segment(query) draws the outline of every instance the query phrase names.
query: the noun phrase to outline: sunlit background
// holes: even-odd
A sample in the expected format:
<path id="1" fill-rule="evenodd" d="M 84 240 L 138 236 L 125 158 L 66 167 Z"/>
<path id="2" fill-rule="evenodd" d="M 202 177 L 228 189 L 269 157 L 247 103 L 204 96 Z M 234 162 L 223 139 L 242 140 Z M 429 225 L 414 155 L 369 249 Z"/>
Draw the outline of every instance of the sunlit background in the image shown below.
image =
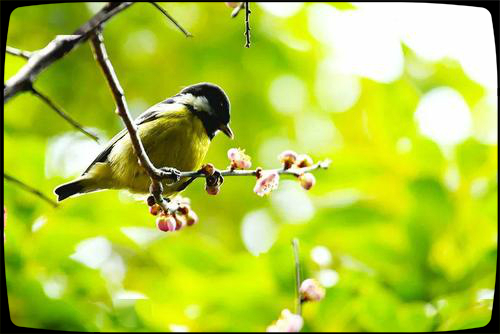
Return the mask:
<path id="1" fill-rule="evenodd" d="M 226 150 L 241 146 L 253 159 L 253 166 L 278 167 L 277 155 L 286 148 L 309 154 L 316 160 L 331 158 L 331 169 L 316 171 L 317 185 L 306 193 L 293 178 L 282 178 L 279 189 L 263 199 L 253 194 L 253 178 L 227 178 L 218 196 L 207 196 L 199 179 L 185 191 L 200 219 L 199 225 L 170 234 L 158 231 L 146 205 L 124 191 L 105 191 L 67 200 L 57 210 L 5 180 L 5 207 L 7 211 L 5 266 L 11 319 L 17 326 L 84 331 L 263 331 L 286 308 L 294 307 L 294 266 L 290 240 L 299 238 L 304 277 L 316 277 L 326 288 L 326 299 L 303 307 L 304 331 L 421 331 L 448 330 L 485 326 L 491 317 L 496 268 L 498 226 L 497 71 L 491 14 L 483 8 L 433 4 L 353 4 L 252 3 L 250 49 L 244 48 L 244 15 L 230 19 L 231 10 L 222 3 L 166 3 L 161 5 L 195 36 L 187 39 L 150 4 L 138 2 L 111 20 L 104 30 L 106 45 L 134 116 L 190 84 L 207 80 L 221 85 L 231 98 L 234 142 L 222 136 L 215 137 L 206 160 L 221 168 L 227 167 Z M 50 67 L 37 80 L 36 87 L 102 138 L 101 146 L 76 131 L 33 95 L 23 93 L 4 106 L 4 170 L 49 195 L 60 184 L 80 174 L 103 146 L 122 126 L 105 82 L 87 43 Z M 10 20 L 7 45 L 27 50 L 42 49 L 56 34 L 70 34 L 104 5 L 97 3 L 28 6 L 14 10 Z M 7 54 L 4 81 L 17 72 L 25 60 Z"/>

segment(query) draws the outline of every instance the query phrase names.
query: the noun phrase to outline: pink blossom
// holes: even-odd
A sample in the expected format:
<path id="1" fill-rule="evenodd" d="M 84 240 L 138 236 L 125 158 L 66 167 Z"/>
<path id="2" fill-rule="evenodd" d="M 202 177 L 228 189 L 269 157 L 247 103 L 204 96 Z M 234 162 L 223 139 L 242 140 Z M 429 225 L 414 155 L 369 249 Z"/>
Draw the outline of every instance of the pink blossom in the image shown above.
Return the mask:
<path id="1" fill-rule="evenodd" d="M 309 190 L 310 189 L 315 185 L 316 181 L 316 180 L 313 174 L 309 173 L 304 173 L 299 176 L 299 180 L 300 184 L 305 190 Z"/>
<path id="2" fill-rule="evenodd" d="M 325 290 L 323 286 L 320 285 L 320 284 L 317 280 L 313 279 L 307 279 L 302 282 L 299 291 L 304 301 L 318 301 L 324 298 L 325 294 Z"/>
<path id="3" fill-rule="evenodd" d="M 196 213 L 192 210 L 189 210 L 189 211 L 186 216 L 186 221 L 188 226 L 191 226 L 197 223 L 198 221 L 198 217 Z"/>
<path id="4" fill-rule="evenodd" d="M 251 167 L 251 160 L 250 156 L 246 155 L 243 150 L 236 148 L 230 148 L 227 153 L 228 157 L 231 161 L 231 167 L 235 169 L 247 169 Z"/>
<path id="5" fill-rule="evenodd" d="M 187 225 L 187 222 L 186 215 L 181 214 L 183 213 L 179 213 L 174 215 L 175 223 L 175 230 L 178 230 L 182 228 Z"/>
<path id="6" fill-rule="evenodd" d="M 277 188 L 279 183 L 279 174 L 275 171 L 265 171 L 267 172 L 263 172 L 259 179 L 258 179 L 254 188 L 254 192 L 259 196 L 263 196 L 269 193 L 273 190 Z"/>
<path id="7" fill-rule="evenodd" d="M 299 315 L 292 313 L 288 309 L 284 309 L 281 313 L 280 318 L 273 324 L 267 327 L 266 332 L 299 332 L 303 325 L 303 318 Z"/>
<path id="8" fill-rule="evenodd" d="M 217 185 L 212 186 L 206 185 L 205 189 L 208 194 L 211 195 L 217 195 L 219 193 L 220 189 L 221 188 Z"/>
<path id="9" fill-rule="evenodd" d="M 171 215 L 161 215 L 157 218 L 156 222 L 158 229 L 165 232 L 174 231 L 176 228 L 176 219 Z"/>
<path id="10" fill-rule="evenodd" d="M 150 206 L 149 210 L 152 215 L 156 216 L 161 211 L 161 207 L 157 204 L 152 204 L 154 205 Z"/>

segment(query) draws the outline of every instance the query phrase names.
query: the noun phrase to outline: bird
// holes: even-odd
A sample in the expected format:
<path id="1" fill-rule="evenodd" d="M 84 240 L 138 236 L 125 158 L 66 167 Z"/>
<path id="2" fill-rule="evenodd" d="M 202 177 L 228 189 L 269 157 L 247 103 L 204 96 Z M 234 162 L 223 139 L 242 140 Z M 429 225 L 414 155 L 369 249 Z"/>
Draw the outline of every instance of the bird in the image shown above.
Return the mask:
<path id="1" fill-rule="evenodd" d="M 134 122 L 137 127 L 137 131 L 146 153 L 155 167 L 169 167 L 174 172 L 196 170 L 200 168 L 214 136 L 220 131 L 233 140 L 234 135 L 229 125 L 231 104 L 228 97 L 222 88 L 215 84 L 206 82 L 202 82 L 185 87 L 177 94 L 158 103 L 149 108 L 136 118 Z M 54 190 L 59 202 L 67 198 L 96 191 L 111 189 L 125 189 L 132 193 L 141 194 L 148 194 L 151 180 L 144 169 L 140 166 L 126 127 L 113 137 L 86 169 L 80 177 L 73 181 L 60 185 Z M 166 180 L 162 181 L 163 189 L 163 196 L 168 199 L 173 197 L 185 189 L 193 179 L 181 178 L 178 182 L 170 183 Z"/>

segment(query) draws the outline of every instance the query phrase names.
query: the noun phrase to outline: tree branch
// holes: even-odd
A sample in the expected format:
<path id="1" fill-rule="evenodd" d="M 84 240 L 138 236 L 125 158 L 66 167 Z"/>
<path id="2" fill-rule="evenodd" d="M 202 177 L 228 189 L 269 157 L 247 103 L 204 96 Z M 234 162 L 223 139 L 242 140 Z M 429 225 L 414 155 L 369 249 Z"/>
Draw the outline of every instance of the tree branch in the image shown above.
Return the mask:
<path id="1" fill-rule="evenodd" d="M 292 239 L 292 245 L 293 249 L 295 264 L 295 270 L 296 292 L 296 311 L 295 313 L 301 316 L 302 314 L 302 300 L 300 292 L 301 278 L 300 258 L 299 255 L 299 242 L 297 238 Z"/>
<path id="2" fill-rule="evenodd" d="M 96 135 L 89 131 L 84 129 L 78 122 L 74 120 L 66 113 L 51 100 L 45 95 L 40 92 L 33 87 L 31 87 L 31 92 L 40 99 L 44 102 L 53 110 L 76 129 L 97 142 L 99 142 L 99 138 Z"/>
<path id="3" fill-rule="evenodd" d="M 246 42 L 245 47 L 248 48 L 250 47 L 250 31 L 249 16 L 251 12 L 249 6 L 249 2 L 245 2 L 245 32 Z"/>
<path id="4" fill-rule="evenodd" d="M 288 175 L 299 176 L 304 173 L 312 171 L 318 169 L 328 169 L 331 160 L 325 160 L 308 167 L 298 168 L 283 169 L 283 168 L 278 169 L 264 170 L 260 172 L 276 172 L 282 175 Z M 257 176 L 257 170 L 237 170 L 228 169 L 219 172 L 223 176 Z M 180 178 L 189 177 L 197 178 L 207 176 L 201 171 L 187 171 L 185 172 L 180 172 Z"/>
<path id="5" fill-rule="evenodd" d="M 183 32 L 186 37 L 193 37 L 193 35 L 183 28 L 167 11 L 155 2 L 149 2 L 154 6 L 166 16 L 177 28 Z"/>
<path id="6" fill-rule="evenodd" d="M 32 52 L 27 51 L 18 49 L 13 47 L 7 46 L 6 47 L 6 53 L 16 56 L 21 57 L 25 59 L 29 59 L 33 54 Z"/>
<path id="7" fill-rule="evenodd" d="M 33 194 L 52 205 L 54 207 L 58 207 L 58 203 L 57 203 L 46 196 L 43 193 L 36 189 L 13 177 L 9 175 L 4 172 L 4 179 L 5 179 L 17 185 L 21 188 Z"/>
<path id="8" fill-rule="evenodd" d="M 122 89 L 107 53 L 104 43 L 103 37 L 100 31 L 97 31 L 91 38 L 93 52 L 96 60 L 99 64 L 105 76 L 114 98 L 117 106 L 117 111 L 129 133 L 134 150 L 140 164 L 145 170 L 152 182 L 150 187 L 151 193 L 154 197 L 156 202 L 166 211 L 168 211 L 168 204 L 161 196 L 163 189 L 162 185 L 160 181 L 165 178 L 172 177 L 172 173 L 166 172 L 155 168 L 151 162 L 145 151 L 142 143 L 137 133 L 137 126 L 133 122 L 130 115 L 125 97 Z"/>
<path id="9" fill-rule="evenodd" d="M 29 58 L 27 63 L 12 77 L 4 84 L 4 105 L 13 97 L 21 92 L 30 91 L 32 86 L 38 75 L 53 63 L 64 56 L 71 51 L 77 46 L 88 39 L 89 35 L 98 27 L 118 13 L 132 5 L 132 2 L 126 2 L 122 3 L 109 3 L 89 20 L 71 35 L 60 35 L 55 37 L 47 46 L 40 50 L 33 52 Z"/>

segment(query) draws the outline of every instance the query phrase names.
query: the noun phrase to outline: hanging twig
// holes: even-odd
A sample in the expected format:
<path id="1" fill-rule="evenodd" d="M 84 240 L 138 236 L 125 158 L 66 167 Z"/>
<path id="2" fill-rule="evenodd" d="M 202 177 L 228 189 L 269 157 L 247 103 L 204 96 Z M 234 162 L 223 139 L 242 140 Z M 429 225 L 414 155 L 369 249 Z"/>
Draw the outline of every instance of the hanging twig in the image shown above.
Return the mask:
<path id="1" fill-rule="evenodd" d="M 296 308 L 295 313 L 301 316 L 302 314 L 302 298 L 300 292 L 299 293 L 301 282 L 301 269 L 300 265 L 299 248 L 299 242 L 297 238 L 292 239 L 292 245 L 295 263 L 295 270 L 296 292 Z"/>
<path id="2" fill-rule="evenodd" d="M 25 59 L 29 59 L 33 54 L 32 52 L 27 51 L 18 49 L 13 47 L 7 46 L 6 47 L 6 53 L 16 56 L 21 57 Z"/>
<path id="3" fill-rule="evenodd" d="M 186 37 L 193 37 L 193 35 L 183 28 L 167 11 L 155 2 L 150 2 L 150 3 L 163 13 L 179 30 L 184 33 Z"/>
<path id="4" fill-rule="evenodd" d="M 52 205 L 54 207 L 58 207 L 57 203 L 46 196 L 43 193 L 36 189 L 19 180 L 16 178 L 9 175 L 4 172 L 4 179 L 5 179 L 17 185 L 21 188 L 33 194 Z"/>
<path id="5" fill-rule="evenodd" d="M 40 92 L 33 87 L 31 87 L 31 91 L 34 95 L 38 97 L 49 106 L 53 110 L 76 129 L 92 139 L 99 143 L 99 138 L 94 134 L 89 131 L 84 129 L 78 122 L 74 120 L 51 100 L 45 95 Z"/>
<path id="6" fill-rule="evenodd" d="M 250 31 L 249 16 L 251 12 L 249 6 L 249 2 L 245 2 L 245 32 L 246 42 L 245 47 L 248 48 L 250 47 Z"/>

